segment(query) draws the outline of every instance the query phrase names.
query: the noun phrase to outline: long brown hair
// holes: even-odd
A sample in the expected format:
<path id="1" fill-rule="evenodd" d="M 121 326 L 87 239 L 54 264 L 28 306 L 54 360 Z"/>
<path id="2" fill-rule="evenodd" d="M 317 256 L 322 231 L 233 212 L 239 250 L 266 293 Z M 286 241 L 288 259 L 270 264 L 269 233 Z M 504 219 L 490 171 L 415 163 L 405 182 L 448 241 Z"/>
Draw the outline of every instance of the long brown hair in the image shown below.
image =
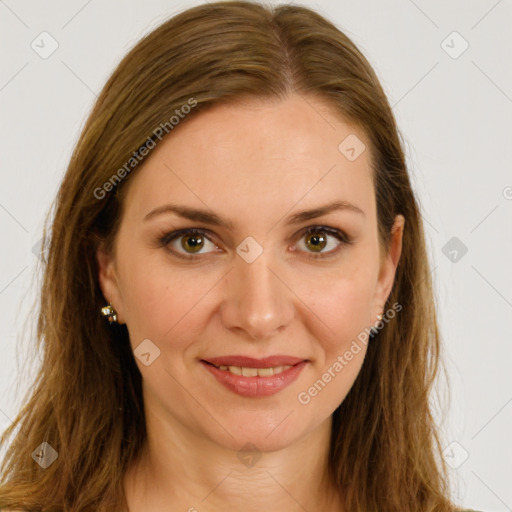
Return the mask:
<path id="1" fill-rule="evenodd" d="M 111 247 L 122 215 L 123 193 L 144 152 L 140 149 L 160 143 L 159 127 L 187 104 L 195 102 L 183 122 L 216 104 L 246 97 L 283 98 L 292 93 L 321 99 L 342 118 L 364 129 L 370 142 L 380 242 L 387 249 L 395 214 L 405 216 L 402 252 L 388 304 L 401 303 L 404 309 L 371 340 L 363 367 L 348 395 L 334 413 L 329 468 L 350 511 L 456 511 L 449 500 L 445 465 L 440 454 L 440 442 L 429 404 L 430 391 L 439 369 L 440 341 L 423 229 L 418 204 L 410 184 L 399 132 L 390 106 L 374 70 L 352 41 L 327 20 L 307 8 L 293 6 L 267 7 L 250 2 L 230 1 L 198 6 L 173 17 L 148 34 L 125 56 L 102 90 L 80 136 L 57 197 L 50 230 L 45 230 L 43 248 L 46 253 L 36 337 L 44 358 L 34 385 L 19 415 L 2 437 L 2 444 L 10 442 L 0 473 L 0 506 L 29 510 L 82 512 L 122 510 L 126 508 L 121 478 L 143 446 L 146 436 L 140 374 L 133 358 L 126 326 L 108 326 L 98 312 L 106 303 L 99 287 L 95 252 L 101 240 Z M 33 461 L 32 452 L 44 441 L 58 452 L 58 459 L 45 470 Z M 173 136 L 170 122 L 164 136 Z"/>

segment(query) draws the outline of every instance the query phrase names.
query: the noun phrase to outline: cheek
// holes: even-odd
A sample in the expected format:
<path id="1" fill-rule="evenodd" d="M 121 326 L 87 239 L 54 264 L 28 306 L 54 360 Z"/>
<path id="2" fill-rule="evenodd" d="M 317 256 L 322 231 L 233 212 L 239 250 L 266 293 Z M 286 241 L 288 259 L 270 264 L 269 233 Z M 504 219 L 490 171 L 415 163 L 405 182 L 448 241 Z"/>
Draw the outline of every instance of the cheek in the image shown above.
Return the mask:
<path id="1" fill-rule="evenodd" d="M 343 267 L 339 270 L 334 272 L 330 270 L 324 273 L 315 275 L 314 279 L 301 279 L 296 285 L 297 294 L 310 310 L 311 328 L 316 325 L 318 338 L 324 339 L 324 348 L 329 351 L 341 348 L 349 340 L 371 325 L 371 309 L 376 276 L 372 272 L 368 262 L 360 262 L 360 264 Z"/>
<path id="2" fill-rule="evenodd" d="M 367 350 L 368 332 L 370 321 L 371 288 L 367 274 L 354 274 L 349 278 L 332 279 L 328 292 L 310 294 L 308 305 L 315 314 L 309 313 L 310 324 L 309 329 L 315 340 L 313 351 L 314 363 L 311 373 L 297 394 L 297 401 L 308 408 L 318 417 L 326 417 L 331 414 L 345 398 L 353 385 L 362 367 Z"/>
<path id="3" fill-rule="evenodd" d="M 316 370 L 320 378 L 326 371 L 331 373 L 321 380 L 336 382 L 331 387 L 332 393 L 345 395 L 357 375 L 361 366 L 366 352 L 367 330 L 370 325 L 369 318 L 369 303 L 370 299 L 368 289 L 363 287 L 361 282 L 356 286 L 353 280 L 349 283 L 339 283 L 337 288 L 329 295 L 329 299 L 319 303 L 315 310 L 324 323 L 329 326 L 328 335 L 322 337 L 318 331 L 315 337 L 319 343 L 318 365 Z M 330 379 L 335 374 L 337 378 Z"/>
<path id="4" fill-rule="evenodd" d="M 144 254 L 134 255 L 120 267 L 120 273 L 123 284 L 123 304 L 133 344 L 139 339 L 151 338 L 161 347 L 166 340 L 186 340 L 203 329 L 198 320 L 206 315 L 204 308 L 207 303 L 208 294 L 220 277 L 215 273 L 173 268 L 165 257 L 151 258 Z"/>

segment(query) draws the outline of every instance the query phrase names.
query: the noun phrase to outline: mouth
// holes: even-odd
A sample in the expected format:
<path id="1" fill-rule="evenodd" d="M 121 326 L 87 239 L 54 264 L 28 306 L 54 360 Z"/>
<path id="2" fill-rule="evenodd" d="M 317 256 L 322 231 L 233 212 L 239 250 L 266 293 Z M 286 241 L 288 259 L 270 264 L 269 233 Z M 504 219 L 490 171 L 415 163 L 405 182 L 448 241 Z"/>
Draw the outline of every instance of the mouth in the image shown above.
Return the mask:
<path id="1" fill-rule="evenodd" d="M 202 360 L 217 367 L 224 366 L 230 367 L 231 366 L 245 368 L 262 368 L 262 369 L 279 367 L 280 366 L 293 366 L 305 360 L 306 359 L 293 356 L 281 355 L 275 355 L 262 358 L 255 358 L 239 355 L 230 355 L 228 356 L 214 357 Z"/>
<path id="2" fill-rule="evenodd" d="M 282 373 L 292 367 L 294 365 L 284 365 L 273 367 L 257 368 L 251 367 L 247 367 L 220 365 L 214 365 L 205 361 L 207 365 L 210 364 L 216 368 L 222 371 L 227 371 L 235 375 L 247 377 L 254 377 L 258 376 L 262 377 L 266 377 L 274 375 L 278 375 Z"/>
<path id="3" fill-rule="evenodd" d="M 228 356 L 199 361 L 215 377 L 218 382 L 237 394 L 246 397 L 264 397 L 274 394 L 288 386 L 298 377 L 308 360 L 287 356 L 273 356 L 262 359 L 256 359 L 243 356 Z"/>

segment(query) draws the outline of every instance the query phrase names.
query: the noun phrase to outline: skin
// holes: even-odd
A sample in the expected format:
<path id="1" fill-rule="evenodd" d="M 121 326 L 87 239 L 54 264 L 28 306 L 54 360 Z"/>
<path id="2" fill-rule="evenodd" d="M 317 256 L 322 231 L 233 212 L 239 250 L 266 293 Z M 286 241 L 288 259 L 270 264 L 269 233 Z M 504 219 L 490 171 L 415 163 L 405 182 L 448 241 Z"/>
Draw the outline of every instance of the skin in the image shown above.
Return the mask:
<path id="1" fill-rule="evenodd" d="M 116 308 L 119 323 L 126 323 L 133 348 L 149 338 L 161 353 L 148 367 L 135 358 L 142 375 L 148 437 L 146 450 L 127 472 L 124 483 L 131 511 L 219 511 L 227 509 L 250 511 L 343 510 L 342 501 L 326 474 L 332 414 L 348 393 L 363 364 L 366 346 L 306 406 L 298 402 L 297 395 L 311 386 L 347 350 L 360 332 L 376 323 L 392 287 L 401 252 L 404 217 L 396 216 L 389 253 L 379 248 L 374 188 L 370 171 L 369 142 L 364 132 L 342 120 L 317 99 L 292 95 L 283 101 L 253 100 L 215 107 L 179 125 L 153 152 L 128 182 L 123 215 L 112 255 L 98 248 L 99 278 L 104 297 Z M 268 398 L 248 398 L 237 395 L 220 384 L 200 364 L 200 358 L 240 354 L 258 358 L 276 354 L 297 356 L 309 360 L 296 381 Z M 186 228 L 203 228 L 209 235 L 195 260 L 181 259 L 170 251 L 187 256 L 181 237 L 164 247 L 157 242 L 164 233 Z M 184 219 L 170 212 L 144 219 L 154 208 L 170 203 L 206 210 L 234 223 L 232 228 Z M 341 209 L 295 225 L 287 225 L 287 219 L 299 211 L 312 209 L 342 199 L 358 206 L 365 215 Z M 347 246 L 325 231 L 324 258 L 307 258 L 318 253 L 303 230 L 318 225 L 342 230 L 354 240 Z M 337 147 L 350 134 L 355 134 L 368 148 L 354 161 L 349 161 Z M 253 263 L 247 263 L 235 250 L 248 235 L 254 238 L 264 251 Z M 249 441 L 262 457 L 251 468 L 243 464 L 236 454 Z"/>

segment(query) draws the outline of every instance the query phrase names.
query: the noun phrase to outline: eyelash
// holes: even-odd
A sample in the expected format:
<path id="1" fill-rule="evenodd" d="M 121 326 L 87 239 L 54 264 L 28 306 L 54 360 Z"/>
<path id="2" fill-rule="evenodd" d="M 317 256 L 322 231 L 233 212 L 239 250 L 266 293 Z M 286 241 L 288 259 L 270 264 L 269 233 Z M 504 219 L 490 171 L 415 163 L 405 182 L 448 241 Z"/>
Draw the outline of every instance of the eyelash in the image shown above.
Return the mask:
<path id="1" fill-rule="evenodd" d="M 316 225 L 307 228 L 301 232 L 299 239 L 307 235 L 315 233 L 325 233 L 338 239 L 340 242 L 336 248 L 326 253 L 309 253 L 306 257 L 313 260 L 335 256 L 343 247 L 353 243 L 353 239 L 344 232 L 328 226 Z M 185 260 L 194 260 L 199 258 L 204 255 L 198 254 L 194 254 L 184 255 L 173 250 L 168 247 L 169 243 L 185 235 L 199 235 L 203 236 L 212 243 L 215 244 L 207 231 L 202 229 L 194 228 L 189 228 L 166 233 L 158 239 L 160 246 L 165 248 L 174 255 Z"/>

